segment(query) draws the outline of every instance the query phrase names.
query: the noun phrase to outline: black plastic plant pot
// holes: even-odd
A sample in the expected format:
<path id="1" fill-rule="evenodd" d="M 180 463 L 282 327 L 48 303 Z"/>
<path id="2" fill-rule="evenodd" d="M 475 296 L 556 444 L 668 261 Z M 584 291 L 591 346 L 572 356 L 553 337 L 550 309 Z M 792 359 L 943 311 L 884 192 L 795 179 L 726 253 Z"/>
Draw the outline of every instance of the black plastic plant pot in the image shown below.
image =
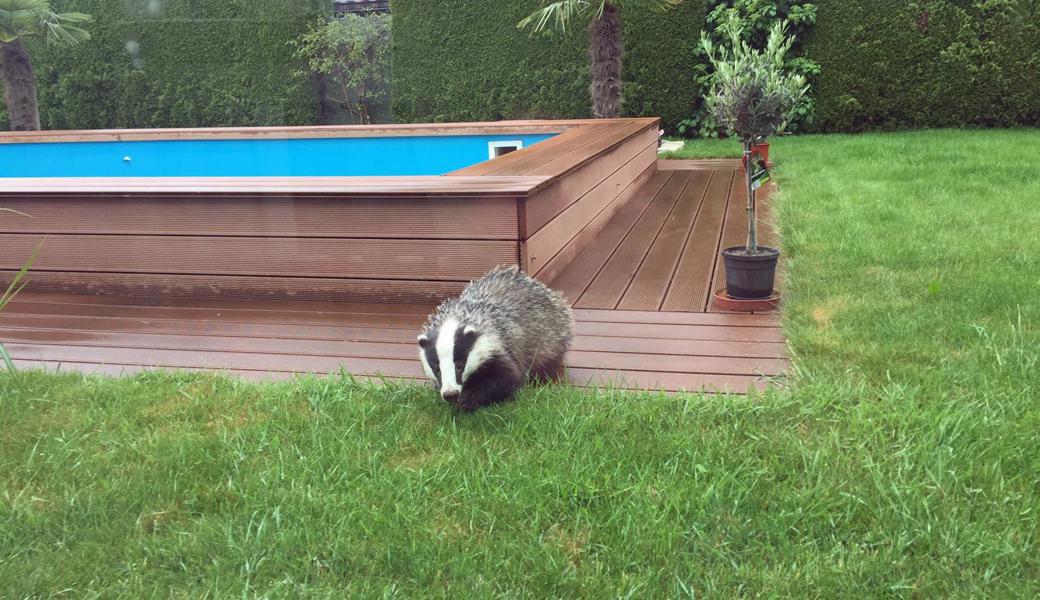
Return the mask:
<path id="1" fill-rule="evenodd" d="M 769 247 L 759 246 L 757 254 L 749 255 L 744 246 L 725 248 L 722 253 L 724 259 L 726 279 L 726 291 L 731 298 L 742 299 L 756 299 L 769 297 L 773 292 L 776 267 L 779 255 L 779 250 Z"/>

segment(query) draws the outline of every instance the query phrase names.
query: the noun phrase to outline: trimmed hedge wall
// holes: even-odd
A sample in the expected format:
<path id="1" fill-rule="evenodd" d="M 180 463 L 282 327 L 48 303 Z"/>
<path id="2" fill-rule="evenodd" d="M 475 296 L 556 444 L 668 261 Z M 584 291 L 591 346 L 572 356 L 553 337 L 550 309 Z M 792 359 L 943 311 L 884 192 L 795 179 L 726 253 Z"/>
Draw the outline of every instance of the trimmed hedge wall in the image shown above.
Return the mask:
<path id="1" fill-rule="evenodd" d="M 817 22 L 803 48 L 803 55 L 821 65 L 811 92 L 816 102 L 815 131 L 833 131 L 978 125 L 1040 124 L 1040 0 L 937 0 L 914 2 L 903 0 L 817 0 Z M 587 117 L 589 113 L 586 36 L 580 28 L 565 35 L 537 34 L 516 30 L 515 23 L 542 4 L 537 0 L 490 2 L 486 0 L 394 0 L 395 119 L 399 121 L 441 121 Z M 626 114 L 661 116 L 669 131 L 690 115 L 700 93 L 694 80 L 695 51 L 709 0 L 688 0 L 668 13 L 624 13 L 625 43 Z"/>
<path id="2" fill-rule="evenodd" d="M 534 118 L 577 118 L 590 116 L 587 34 L 582 26 L 562 34 L 517 29 L 516 24 L 542 4 L 537 0 L 490 1 L 484 0 L 397 0 L 393 1 L 394 113 L 397 122 L 492 120 Z M 626 83 L 624 113 L 659 116 L 672 125 L 689 116 L 695 98 L 688 82 L 696 60 L 694 51 L 705 16 L 705 1 L 689 0 L 666 14 L 623 11 L 626 50 L 624 70 Z"/>
<path id="3" fill-rule="evenodd" d="M 96 18 L 89 43 L 70 49 L 32 41 L 30 48 L 37 74 L 43 125 L 49 129 L 313 124 L 321 117 L 314 81 L 304 75 L 288 44 L 328 11 L 327 0 L 51 0 L 54 10 L 88 12 Z M 820 64 L 811 92 L 816 102 L 815 129 L 822 132 L 968 125 L 997 126 L 1040 124 L 1040 0 L 817 0 L 817 23 L 803 46 L 805 56 Z M 585 30 L 580 26 L 564 35 L 517 30 L 516 23 L 540 5 L 539 0 L 393 0 L 394 114 L 398 122 L 489 120 L 590 117 Z M 689 0 L 665 14 L 625 11 L 625 114 L 661 116 L 669 131 L 691 114 L 701 94 L 694 79 L 697 43 L 710 0 Z M 0 126 L 7 124 L 0 105 Z"/>
<path id="4" fill-rule="evenodd" d="M 816 100 L 816 129 L 824 131 L 846 131 L 974 125 L 983 126 L 1040 125 L 1040 0 L 1019 0 L 894 2 L 890 0 L 819 0 L 816 25 L 805 46 L 805 53 L 821 66 L 811 92 Z"/>
<path id="5" fill-rule="evenodd" d="M 56 12 L 76 11 L 91 14 L 96 21 L 88 26 L 92 39 L 79 47 L 67 48 L 32 40 L 30 50 L 37 76 L 42 124 L 47 129 L 68 129 L 312 124 L 317 119 L 318 103 L 310 78 L 293 74 L 304 65 L 291 57 L 292 49 L 286 45 L 326 12 L 323 0 L 51 0 Z M 6 125 L 6 114 L 0 114 L 0 124 Z"/>

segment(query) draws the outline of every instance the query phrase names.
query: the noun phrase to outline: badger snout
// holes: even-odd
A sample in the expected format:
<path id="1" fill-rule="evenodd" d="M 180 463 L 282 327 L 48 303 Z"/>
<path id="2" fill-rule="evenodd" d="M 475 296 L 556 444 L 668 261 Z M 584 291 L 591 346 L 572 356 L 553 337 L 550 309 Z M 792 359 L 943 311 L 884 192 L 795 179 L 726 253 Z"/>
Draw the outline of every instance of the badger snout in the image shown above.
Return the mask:
<path id="1" fill-rule="evenodd" d="M 448 389 L 442 389 L 441 394 L 442 398 L 446 401 L 454 404 L 457 403 L 461 393 L 461 389 L 457 388 L 452 388 Z"/>

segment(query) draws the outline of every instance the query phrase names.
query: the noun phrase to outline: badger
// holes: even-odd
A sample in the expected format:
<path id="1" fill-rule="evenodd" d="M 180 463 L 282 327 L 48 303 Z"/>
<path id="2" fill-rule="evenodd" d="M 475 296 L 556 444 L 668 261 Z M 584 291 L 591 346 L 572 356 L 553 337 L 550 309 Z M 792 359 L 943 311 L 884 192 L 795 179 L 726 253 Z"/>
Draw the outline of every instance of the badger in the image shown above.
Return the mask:
<path id="1" fill-rule="evenodd" d="M 467 412 L 510 398 L 528 379 L 549 380 L 559 373 L 573 337 L 573 318 L 571 310 L 564 297 L 512 266 L 497 268 L 467 285 L 459 297 L 445 301 L 429 317 L 418 339 L 420 360 L 427 376 L 437 385 L 444 400 Z"/>

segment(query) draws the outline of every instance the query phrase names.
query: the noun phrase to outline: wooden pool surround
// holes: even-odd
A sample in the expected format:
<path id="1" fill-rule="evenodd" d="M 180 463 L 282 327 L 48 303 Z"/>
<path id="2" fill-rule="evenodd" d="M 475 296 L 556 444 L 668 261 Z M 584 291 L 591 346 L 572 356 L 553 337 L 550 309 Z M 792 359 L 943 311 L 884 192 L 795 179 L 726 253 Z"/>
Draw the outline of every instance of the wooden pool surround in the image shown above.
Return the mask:
<path id="1" fill-rule="evenodd" d="M 98 141 L 313 138 L 326 137 L 558 133 L 539 144 L 441 176 L 186 178 L 49 178 L 0 180 L 0 205 L 31 216 L 4 213 L 0 219 L 0 279 L 10 279 L 43 238 L 29 289 L 44 292 L 104 293 L 124 296 L 238 299 L 279 299 L 388 303 L 432 303 L 459 292 L 465 283 L 499 264 L 516 264 L 545 282 L 557 278 L 657 170 L 658 118 L 628 119 L 335 127 L 80 131 L 0 133 L 0 143 Z"/>

